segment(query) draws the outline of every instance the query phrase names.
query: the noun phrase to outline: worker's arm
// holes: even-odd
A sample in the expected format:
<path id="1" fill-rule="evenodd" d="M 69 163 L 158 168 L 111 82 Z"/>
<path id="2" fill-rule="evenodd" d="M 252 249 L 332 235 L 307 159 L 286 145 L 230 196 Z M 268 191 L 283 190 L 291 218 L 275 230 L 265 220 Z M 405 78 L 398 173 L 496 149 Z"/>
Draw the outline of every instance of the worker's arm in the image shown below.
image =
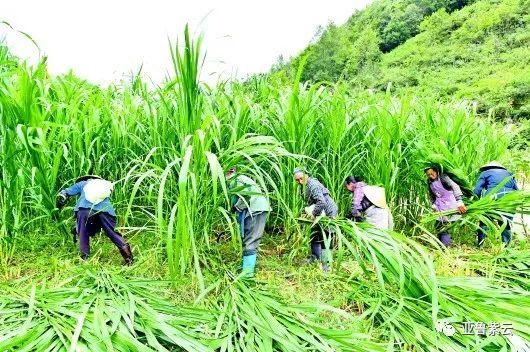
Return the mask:
<path id="1" fill-rule="evenodd" d="M 247 209 L 249 204 L 248 203 L 244 198 L 243 196 L 238 196 L 238 199 L 234 206 L 234 209 L 237 211 L 241 211 Z"/>
<path id="2" fill-rule="evenodd" d="M 448 185 L 450 188 L 454 196 L 457 201 L 462 201 L 463 196 L 463 192 L 461 190 L 460 186 L 455 182 L 448 176 L 446 175 L 442 175 L 444 183 Z"/>
<path id="3" fill-rule="evenodd" d="M 351 212 L 351 216 L 354 218 L 360 217 L 361 215 L 361 207 L 362 209 L 361 203 L 364 196 L 364 192 L 362 186 L 358 185 L 354 191 L 352 198 Z"/>
<path id="4" fill-rule="evenodd" d="M 241 211 L 247 209 L 249 206 L 248 201 L 245 199 L 244 194 L 249 191 L 247 190 L 251 187 L 239 181 L 236 183 L 237 192 L 235 196 L 235 202 L 233 205 L 233 209 L 236 211 Z"/>
<path id="5" fill-rule="evenodd" d="M 75 183 L 75 184 L 59 192 L 59 194 L 62 194 L 69 197 L 72 196 L 78 195 L 82 192 L 83 188 L 86 183 L 87 182 L 83 181 L 81 182 Z"/>
<path id="6" fill-rule="evenodd" d="M 483 174 L 485 173 L 481 173 L 477 182 L 474 189 L 473 193 L 479 197 L 481 196 L 484 189 L 485 189 L 487 184 L 485 175 Z"/>
<path id="7" fill-rule="evenodd" d="M 519 191 L 518 183 L 517 185 L 517 180 L 516 180 L 514 175 L 513 174 L 511 175 L 512 177 L 511 181 L 513 182 L 513 189 L 517 191 L 518 189 Z"/>
<path id="8" fill-rule="evenodd" d="M 458 212 L 462 214 L 466 212 L 468 210 L 467 209 L 464 204 L 462 199 L 463 197 L 463 193 L 461 190 L 460 186 L 449 177 L 447 175 L 443 175 L 444 181 L 451 189 L 455 198 L 457 202 L 457 206 Z"/>
<path id="9" fill-rule="evenodd" d="M 68 197 L 78 195 L 82 192 L 83 188 L 86 183 L 87 182 L 84 181 L 76 183 L 70 187 L 67 188 L 60 191 L 57 197 L 56 204 L 56 208 L 61 208 L 67 203 Z"/>
<path id="10" fill-rule="evenodd" d="M 313 215 L 316 217 L 321 215 L 325 208 L 325 199 L 322 188 L 317 186 L 318 185 L 308 185 L 308 187 L 312 187 L 309 190 L 309 198 L 313 200 L 315 207 L 314 205 Z"/>

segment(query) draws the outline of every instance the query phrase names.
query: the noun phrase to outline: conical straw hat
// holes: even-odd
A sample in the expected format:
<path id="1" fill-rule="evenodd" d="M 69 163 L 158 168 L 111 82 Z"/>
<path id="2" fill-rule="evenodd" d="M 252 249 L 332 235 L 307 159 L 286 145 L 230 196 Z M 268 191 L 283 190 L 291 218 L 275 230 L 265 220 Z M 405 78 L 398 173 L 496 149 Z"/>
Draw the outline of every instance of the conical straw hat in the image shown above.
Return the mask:
<path id="1" fill-rule="evenodd" d="M 491 168 L 499 168 L 506 169 L 503 165 L 496 161 L 491 161 L 486 164 L 482 166 L 481 166 L 479 170 L 481 170 Z"/>
<path id="2" fill-rule="evenodd" d="M 99 176 L 95 175 L 85 175 L 78 178 L 77 178 L 75 182 L 78 183 L 76 182 L 86 181 L 90 179 L 103 179 Z"/>
<path id="3" fill-rule="evenodd" d="M 374 205 L 380 208 L 388 208 L 387 202 L 386 201 L 385 190 L 383 187 L 373 186 L 364 186 L 363 188 L 364 194 Z"/>

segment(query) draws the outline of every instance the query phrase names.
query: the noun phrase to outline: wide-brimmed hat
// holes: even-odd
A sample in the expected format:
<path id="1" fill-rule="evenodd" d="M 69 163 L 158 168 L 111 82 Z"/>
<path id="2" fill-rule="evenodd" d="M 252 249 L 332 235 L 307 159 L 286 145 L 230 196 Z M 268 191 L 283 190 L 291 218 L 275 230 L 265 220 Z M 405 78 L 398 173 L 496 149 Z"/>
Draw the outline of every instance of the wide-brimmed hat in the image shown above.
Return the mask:
<path id="1" fill-rule="evenodd" d="M 307 173 L 304 171 L 306 170 L 301 167 L 295 167 L 293 170 L 293 175 L 296 175 L 298 173 Z"/>
<path id="2" fill-rule="evenodd" d="M 385 190 L 383 187 L 373 186 L 364 186 L 363 189 L 364 194 L 368 199 L 371 202 L 377 207 L 386 209 L 388 206 L 386 200 Z"/>
<path id="3" fill-rule="evenodd" d="M 79 182 L 86 181 L 90 179 L 104 179 L 99 176 L 95 175 L 85 175 L 76 179 L 75 183 Z"/>
<path id="4" fill-rule="evenodd" d="M 497 168 L 506 169 L 502 164 L 496 161 L 491 161 L 484 165 L 479 168 L 480 172 L 481 171 L 493 168 Z"/>

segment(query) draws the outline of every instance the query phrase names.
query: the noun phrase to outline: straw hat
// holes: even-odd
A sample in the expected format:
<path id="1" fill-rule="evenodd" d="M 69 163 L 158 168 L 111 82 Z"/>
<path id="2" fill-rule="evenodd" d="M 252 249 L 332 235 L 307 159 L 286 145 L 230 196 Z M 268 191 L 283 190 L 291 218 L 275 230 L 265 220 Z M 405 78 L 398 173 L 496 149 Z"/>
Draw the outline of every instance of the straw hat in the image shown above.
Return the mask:
<path id="1" fill-rule="evenodd" d="M 75 182 L 77 183 L 82 181 L 86 181 L 90 179 L 103 179 L 99 176 L 95 175 L 85 175 L 78 178 L 77 178 Z"/>
<path id="2" fill-rule="evenodd" d="M 503 165 L 496 161 L 491 161 L 484 165 L 479 168 L 480 172 L 481 171 L 492 168 L 497 168 L 506 169 Z"/>
<path id="3" fill-rule="evenodd" d="M 388 206 L 386 202 L 385 190 L 383 187 L 373 186 L 364 186 L 363 188 L 364 194 L 375 206 L 386 209 Z"/>
<path id="4" fill-rule="evenodd" d="M 306 173 L 304 169 L 300 167 L 295 167 L 293 170 L 293 175 L 295 175 L 299 173 Z"/>

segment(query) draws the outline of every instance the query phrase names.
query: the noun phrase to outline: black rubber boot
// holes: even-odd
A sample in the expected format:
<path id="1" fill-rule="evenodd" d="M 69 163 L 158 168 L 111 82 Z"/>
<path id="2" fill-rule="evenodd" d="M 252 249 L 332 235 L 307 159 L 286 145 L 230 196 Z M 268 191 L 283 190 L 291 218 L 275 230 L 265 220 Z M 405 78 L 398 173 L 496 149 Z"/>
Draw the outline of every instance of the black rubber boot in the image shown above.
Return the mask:
<path id="1" fill-rule="evenodd" d="M 128 243 L 125 246 L 120 249 L 120 253 L 124 259 L 126 265 L 130 266 L 133 262 L 133 257 L 131 249 Z"/>
<path id="2" fill-rule="evenodd" d="M 77 244 L 77 234 L 76 227 L 72 227 L 71 232 L 71 233 L 73 237 L 73 243 L 76 244 Z"/>

